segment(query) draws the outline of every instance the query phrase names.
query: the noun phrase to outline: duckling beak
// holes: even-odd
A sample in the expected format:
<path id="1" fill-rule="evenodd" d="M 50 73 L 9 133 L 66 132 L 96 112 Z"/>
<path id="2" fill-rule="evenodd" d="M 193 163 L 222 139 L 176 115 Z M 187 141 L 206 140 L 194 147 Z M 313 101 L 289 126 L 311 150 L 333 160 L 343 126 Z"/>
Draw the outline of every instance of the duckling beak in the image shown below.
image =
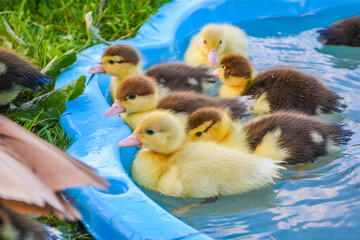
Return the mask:
<path id="1" fill-rule="evenodd" d="M 212 65 L 216 65 L 216 64 L 218 61 L 218 57 L 219 55 L 217 51 L 215 50 L 209 50 L 207 54 L 208 58 L 208 62 Z"/>
<path id="2" fill-rule="evenodd" d="M 138 137 L 138 133 L 133 133 L 133 134 L 126 138 L 122 140 L 118 143 L 118 147 L 125 147 L 138 146 L 142 146 L 142 143 L 139 141 Z"/>
<path id="3" fill-rule="evenodd" d="M 107 117 L 122 113 L 123 112 L 125 112 L 125 107 L 124 109 L 121 105 L 121 102 L 116 102 L 105 112 L 104 116 Z"/>
<path id="4" fill-rule="evenodd" d="M 91 74 L 100 73 L 106 73 L 106 72 L 103 67 L 102 63 L 100 63 L 95 66 L 89 69 L 88 68 L 88 73 L 93 73 Z"/>
<path id="5" fill-rule="evenodd" d="M 216 78 L 219 78 L 219 68 L 216 69 L 211 72 L 210 71 L 210 75 Z"/>

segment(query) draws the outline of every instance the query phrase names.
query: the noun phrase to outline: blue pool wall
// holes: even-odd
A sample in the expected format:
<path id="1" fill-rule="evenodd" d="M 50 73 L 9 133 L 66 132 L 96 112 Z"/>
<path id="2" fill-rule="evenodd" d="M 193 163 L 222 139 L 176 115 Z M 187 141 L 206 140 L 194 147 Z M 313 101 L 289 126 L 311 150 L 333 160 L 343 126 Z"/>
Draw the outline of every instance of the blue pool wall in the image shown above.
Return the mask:
<path id="1" fill-rule="evenodd" d="M 112 185 L 108 192 L 99 191 L 91 187 L 72 188 L 67 191 L 74 199 L 76 208 L 81 212 L 85 226 L 96 239 L 211 239 L 176 218 L 150 199 L 133 183 L 128 174 L 137 149 L 131 148 L 117 149 L 117 142 L 131 134 L 130 128 L 117 116 L 105 118 L 104 113 L 110 106 L 106 97 L 111 77 L 102 74 L 92 75 L 87 73 L 88 69 L 98 63 L 103 52 L 107 47 L 104 43 L 90 48 L 78 54 L 76 63 L 58 77 L 55 88 L 58 88 L 83 75 L 87 78 L 86 87 L 84 93 L 76 99 L 66 103 L 66 111 L 62 114 L 61 123 L 68 135 L 74 139 L 67 153 L 95 168 L 100 175 L 108 180 Z M 195 33 L 204 25 L 211 22 L 220 23 L 235 23 L 255 19 L 271 17 L 299 17 L 331 8 L 335 11 L 342 6 L 360 2 L 358 0 L 338 1 L 316 0 L 297 0 L 281 1 L 264 0 L 232 1 L 176 0 L 162 6 L 156 15 L 152 16 L 141 28 L 135 38 L 112 42 L 112 44 L 124 43 L 132 45 L 141 52 L 145 68 L 162 61 L 181 60 L 191 35 Z M 336 21 L 341 14 L 326 16 L 330 23 Z M 249 32 L 256 34 L 263 29 L 250 29 Z M 316 25 L 312 28 L 325 26 Z"/>

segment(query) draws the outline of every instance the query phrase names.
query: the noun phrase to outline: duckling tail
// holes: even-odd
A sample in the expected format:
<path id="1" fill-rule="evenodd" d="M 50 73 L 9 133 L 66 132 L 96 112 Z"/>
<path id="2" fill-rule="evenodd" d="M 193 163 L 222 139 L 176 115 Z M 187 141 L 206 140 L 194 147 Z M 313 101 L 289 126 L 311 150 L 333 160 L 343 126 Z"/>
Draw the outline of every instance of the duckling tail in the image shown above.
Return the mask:
<path id="1" fill-rule="evenodd" d="M 39 86 L 45 90 L 46 90 L 45 82 L 46 83 L 48 83 L 52 81 L 54 79 L 46 75 L 42 74 L 38 77 L 38 78 L 34 80 L 32 84 L 29 87 L 28 85 L 29 89 L 30 89 L 36 92 L 37 91 L 37 87 Z"/>
<path id="2" fill-rule="evenodd" d="M 338 140 L 339 144 L 344 145 L 345 145 L 350 141 L 353 134 L 353 131 L 349 129 L 347 129 L 348 125 L 347 122 L 343 121 L 342 122 L 334 123 L 334 125 L 338 130 Z"/>

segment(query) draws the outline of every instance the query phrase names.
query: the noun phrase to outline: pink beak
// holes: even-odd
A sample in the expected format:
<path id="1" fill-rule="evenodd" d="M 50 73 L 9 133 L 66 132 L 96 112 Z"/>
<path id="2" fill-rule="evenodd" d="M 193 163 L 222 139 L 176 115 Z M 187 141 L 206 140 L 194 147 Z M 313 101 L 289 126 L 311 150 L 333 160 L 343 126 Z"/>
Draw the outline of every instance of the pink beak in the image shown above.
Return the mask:
<path id="1" fill-rule="evenodd" d="M 219 78 L 219 68 L 218 68 L 214 70 L 209 74 L 214 77 Z"/>
<path id="2" fill-rule="evenodd" d="M 142 146 L 142 144 L 139 140 L 138 138 L 138 134 L 136 133 L 134 134 L 133 132 L 133 134 L 119 142 L 118 145 L 118 147 L 125 147 L 138 146 Z"/>
<path id="3" fill-rule="evenodd" d="M 116 102 L 105 112 L 104 116 L 107 117 L 122 113 L 123 112 L 125 112 L 125 107 L 124 109 L 121 105 L 121 102 Z"/>
<path id="4" fill-rule="evenodd" d="M 218 56 L 219 56 L 217 51 L 215 49 L 214 51 L 210 50 L 209 49 L 207 56 L 208 54 L 208 62 L 212 65 L 216 65 L 218 61 Z"/>
<path id="5" fill-rule="evenodd" d="M 100 63 L 95 66 L 89 69 L 88 68 L 88 73 L 93 73 L 91 74 L 100 73 L 106 73 L 106 72 L 103 67 L 102 63 Z"/>

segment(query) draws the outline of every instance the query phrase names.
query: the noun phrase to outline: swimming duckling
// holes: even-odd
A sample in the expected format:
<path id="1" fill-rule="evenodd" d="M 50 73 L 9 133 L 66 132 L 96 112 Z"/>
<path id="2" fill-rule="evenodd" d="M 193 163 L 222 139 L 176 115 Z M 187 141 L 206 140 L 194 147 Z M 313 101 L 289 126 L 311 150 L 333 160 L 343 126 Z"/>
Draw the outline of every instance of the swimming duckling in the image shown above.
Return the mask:
<path id="1" fill-rule="evenodd" d="M 52 78 L 41 73 L 26 60 L 16 54 L 6 50 L 0 48 L 0 107 L 7 104 L 14 100 L 17 95 L 23 90 L 27 88 L 36 91 L 40 87 L 45 89 L 45 83 L 49 83 L 52 79 Z"/>
<path id="2" fill-rule="evenodd" d="M 360 47 L 360 16 L 354 16 L 356 17 L 346 18 L 333 24 L 330 27 L 323 29 L 317 31 L 320 32 L 319 39 L 323 44 L 330 45 L 345 45 L 349 46 Z"/>
<path id="3" fill-rule="evenodd" d="M 199 67 L 191 67 L 178 63 L 163 63 L 152 66 L 145 73 L 145 74 L 155 79 L 160 86 L 168 91 L 181 90 L 190 90 L 202 93 L 206 93 L 211 88 L 211 84 L 215 82 L 215 81 L 209 73 L 209 69 L 203 66 Z M 142 62 L 139 53 L 131 46 L 124 44 L 118 44 L 109 47 L 103 54 L 100 63 L 87 71 L 90 73 L 105 73 L 114 77 L 113 78 L 110 84 L 110 93 L 113 100 L 115 100 L 117 87 L 124 78 L 134 74 L 140 74 L 142 71 Z"/>
<path id="4" fill-rule="evenodd" d="M 217 75 L 224 84 L 221 88 L 220 93 L 220 97 L 226 97 L 251 96 L 255 99 L 255 109 L 251 112 L 256 113 L 267 113 L 282 110 L 293 110 L 311 115 L 331 113 L 334 112 L 341 112 L 345 106 L 340 103 L 341 97 L 314 77 L 293 69 L 287 68 L 279 68 L 263 72 L 254 79 L 251 78 L 251 66 L 247 59 L 238 54 L 230 54 L 222 59 Z"/>
<path id="5" fill-rule="evenodd" d="M 188 136 L 191 141 L 213 141 L 231 147 L 254 153 L 256 155 L 263 157 L 267 157 L 293 164 L 309 162 L 313 162 L 318 157 L 326 155 L 340 150 L 342 145 L 349 141 L 352 134 L 351 130 L 345 130 L 343 124 L 334 124 L 312 118 L 302 114 L 293 112 L 278 112 L 271 114 L 257 117 L 244 124 L 237 121 L 233 121 L 227 112 L 216 108 L 202 108 L 192 114 L 188 120 Z"/>
<path id="6" fill-rule="evenodd" d="M 228 24 L 208 24 L 201 29 L 200 33 L 193 36 L 191 40 L 188 48 L 185 53 L 184 60 L 185 63 L 190 66 L 209 65 L 213 65 L 218 66 L 219 60 L 224 56 L 230 53 L 237 53 L 247 58 L 249 57 L 248 42 L 247 37 L 243 30 L 235 26 Z"/>
<path id="7" fill-rule="evenodd" d="M 156 110 L 145 116 L 140 122 L 131 136 L 119 142 L 119 147 L 138 146 L 143 147 L 136 156 L 131 169 L 134 181 L 145 188 L 157 191 L 169 196 L 191 198 L 204 198 L 215 197 L 221 195 L 228 195 L 241 193 L 265 187 L 274 184 L 274 178 L 280 178 L 279 170 L 283 168 L 276 164 L 274 160 L 245 153 L 210 142 L 187 142 L 185 130 L 185 125 L 180 118 L 171 113 L 164 111 Z"/>
<path id="8" fill-rule="evenodd" d="M 199 93 L 182 91 L 173 92 L 160 99 L 162 90 L 151 78 L 144 75 L 133 75 L 126 78 L 120 83 L 118 87 L 115 101 L 111 108 L 106 111 L 105 115 L 106 117 L 118 114 L 120 113 L 121 118 L 134 130 L 139 121 L 149 112 L 157 108 L 166 109 L 177 113 L 183 117 L 185 122 L 189 115 L 198 109 L 205 106 L 215 106 L 229 109 L 231 116 L 235 119 L 239 119 L 248 116 L 250 108 L 246 104 L 246 102 L 236 99 L 221 99 L 208 97 Z"/>
<path id="9" fill-rule="evenodd" d="M 47 215 L 52 211 L 57 217 L 72 220 L 78 219 L 82 216 L 74 207 L 61 198 L 60 191 L 80 185 L 92 185 L 98 188 L 104 189 L 104 186 L 108 185 L 107 181 L 95 174 L 94 169 L 75 159 L 59 149 L 24 129 L 5 117 L 0 115 L 0 202 L 13 211 L 24 214 L 26 213 Z"/>

